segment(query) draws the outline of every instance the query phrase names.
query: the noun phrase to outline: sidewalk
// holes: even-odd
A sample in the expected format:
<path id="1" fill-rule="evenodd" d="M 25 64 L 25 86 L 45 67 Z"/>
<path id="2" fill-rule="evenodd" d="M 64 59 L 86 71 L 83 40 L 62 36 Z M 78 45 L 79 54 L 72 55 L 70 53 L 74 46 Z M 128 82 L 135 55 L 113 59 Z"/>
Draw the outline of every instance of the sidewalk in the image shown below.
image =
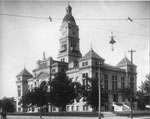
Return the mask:
<path id="1" fill-rule="evenodd" d="M 71 117 L 67 116 L 65 117 L 55 116 L 57 117 L 53 116 L 45 116 L 41 118 L 44 119 L 98 119 L 98 117 Z M 38 116 L 7 116 L 7 119 L 40 119 L 40 117 Z M 111 117 L 105 117 L 100 119 L 130 119 L 130 117 L 127 117 L 123 116 L 125 117 L 119 116 L 115 116 Z M 149 116 L 146 116 L 142 117 L 133 117 L 133 119 L 150 119 L 150 117 Z"/>

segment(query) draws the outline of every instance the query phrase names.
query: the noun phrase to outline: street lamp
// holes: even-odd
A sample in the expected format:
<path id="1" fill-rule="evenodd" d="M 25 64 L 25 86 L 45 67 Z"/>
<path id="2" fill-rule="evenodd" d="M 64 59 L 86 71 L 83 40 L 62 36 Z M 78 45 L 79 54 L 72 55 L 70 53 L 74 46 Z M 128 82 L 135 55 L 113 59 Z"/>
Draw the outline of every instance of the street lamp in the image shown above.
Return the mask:
<path id="1" fill-rule="evenodd" d="M 111 38 L 110 36 L 111 39 L 109 43 L 111 44 L 111 49 L 113 52 L 114 48 L 114 44 L 117 42 L 114 40 L 114 36 L 112 31 L 111 33 Z"/>

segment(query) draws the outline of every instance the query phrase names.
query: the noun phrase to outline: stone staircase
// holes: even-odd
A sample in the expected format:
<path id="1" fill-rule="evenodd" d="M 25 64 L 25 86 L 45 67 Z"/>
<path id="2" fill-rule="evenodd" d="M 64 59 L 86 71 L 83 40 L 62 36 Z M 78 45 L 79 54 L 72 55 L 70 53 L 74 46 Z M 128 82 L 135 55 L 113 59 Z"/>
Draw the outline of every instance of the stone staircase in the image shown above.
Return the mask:
<path id="1" fill-rule="evenodd" d="M 114 108 L 113 112 L 114 111 L 130 111 L 130 106 L 126 103 L 122 102 L 124 103 L 119 103 L 113 102 L 112 105 Z"/>
<path id="2" fill-rule="evenodd" d="M 123 103 L 123 111 L 130 111 L 131 109 L 129 104 L 125 103 Z"/>

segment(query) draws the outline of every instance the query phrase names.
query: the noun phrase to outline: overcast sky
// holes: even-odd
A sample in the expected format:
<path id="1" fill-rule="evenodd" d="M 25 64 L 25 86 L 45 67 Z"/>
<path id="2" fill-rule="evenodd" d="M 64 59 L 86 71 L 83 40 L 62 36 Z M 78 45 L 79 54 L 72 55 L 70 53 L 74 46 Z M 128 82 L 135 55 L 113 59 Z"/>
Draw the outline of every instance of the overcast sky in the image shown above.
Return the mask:
<path id="1" fill-rule="evenodd" d="M 21 1 L 23 2 L 15 1 L 12 2 L 8 1 L 6 2 L 0 2 L 0 14 L 8 14 L 28 16 L 48 18 L 50 16 L 54 18 L 52 23 L 47 19 L 39 19 L 0 15 L 0 98 L 5 96 L 9 97 L 13 96 L 16 97 L 17 92 L 15 83 L 16 79 L 16 75 L 25 67 L 32 73 L 32 71 L 36 66 L 36 61 L 42 58 L 42 54 L 44 50 L 46 53 L 46 57 L 52 56 L 55 60 L 57 57 L 59 46 L 59 40 L 60 34 L 59 29 L 61 25 L 62 20 L 66 13 L 65 9 L 67 5 L 67 2 L 37 2 Z M 80 48 L 83 55 L 89 51 L 91 41 L 93 48 L 100 56 L 104 58 L 106 63 L 113 65 L 115 65 L 124 58 L 125 54 L 130 60 L 130 53 L 127 52 L 132 49 L 136 50 L 133 61 L 137 66 L 137 82 L 138 86 L 145 80 L 145 76 L 149 71 L 149 20 L 135 20 L 133 18 L 133 23 L 128 20 L 94 20 L 97 19 L 127 19 L 128 17 L 135 18 L 149 18 L 150 13 L 150 2 L 101 2 L 97 1 L 93 2 L 75 2 L 71 1 L 70 4 L 72 7 L 72 13 L 74 17 L 79 28 L 80 40 Z M 111 47 L 109 43 L 111 31 L 114 33 L 116 42 L 114 51 L 111 51 Z M 92 20 L 86 20 L 88 19 L 94 19 Z"/>

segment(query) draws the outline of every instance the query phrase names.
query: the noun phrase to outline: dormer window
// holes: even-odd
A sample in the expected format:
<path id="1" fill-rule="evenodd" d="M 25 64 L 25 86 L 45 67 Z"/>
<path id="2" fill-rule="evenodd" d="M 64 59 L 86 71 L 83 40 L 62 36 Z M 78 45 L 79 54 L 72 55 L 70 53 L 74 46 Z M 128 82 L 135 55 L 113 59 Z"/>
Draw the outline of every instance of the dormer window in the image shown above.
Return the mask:
<path id="1" fill-rule="evenodd" d="M 131 70 L 129 71 L 134 72 L 134 69 L 132 68 L 129 69 Z"/>
<path id="2" fill-rule="evenodd" d="M 88 61 L 84 62 L 82 62 L 82 66 L 87 66 L 88 65 Z"/>
<path id="3" fill-rule="evenodd" d="M 21 77 L 18 77 L 17 79 L 18 81 L 21 80 Z"/>
<path id="4" fill-rule="evenodd" d="M 67 49 L 67 44 L 63 44 L 62 46 L 62 50 L 60 51 L 66 51 Z"/>
<path id="5" fill-rule="evenodd" d="M 62 57 L 61 62 L 65 62 L 65 58 L 63 58 Z"/>
<path id="6" fill-rule="evenodd" d="M 55 69 L 52 69 L 53 74 L 55 71 Z"/>

